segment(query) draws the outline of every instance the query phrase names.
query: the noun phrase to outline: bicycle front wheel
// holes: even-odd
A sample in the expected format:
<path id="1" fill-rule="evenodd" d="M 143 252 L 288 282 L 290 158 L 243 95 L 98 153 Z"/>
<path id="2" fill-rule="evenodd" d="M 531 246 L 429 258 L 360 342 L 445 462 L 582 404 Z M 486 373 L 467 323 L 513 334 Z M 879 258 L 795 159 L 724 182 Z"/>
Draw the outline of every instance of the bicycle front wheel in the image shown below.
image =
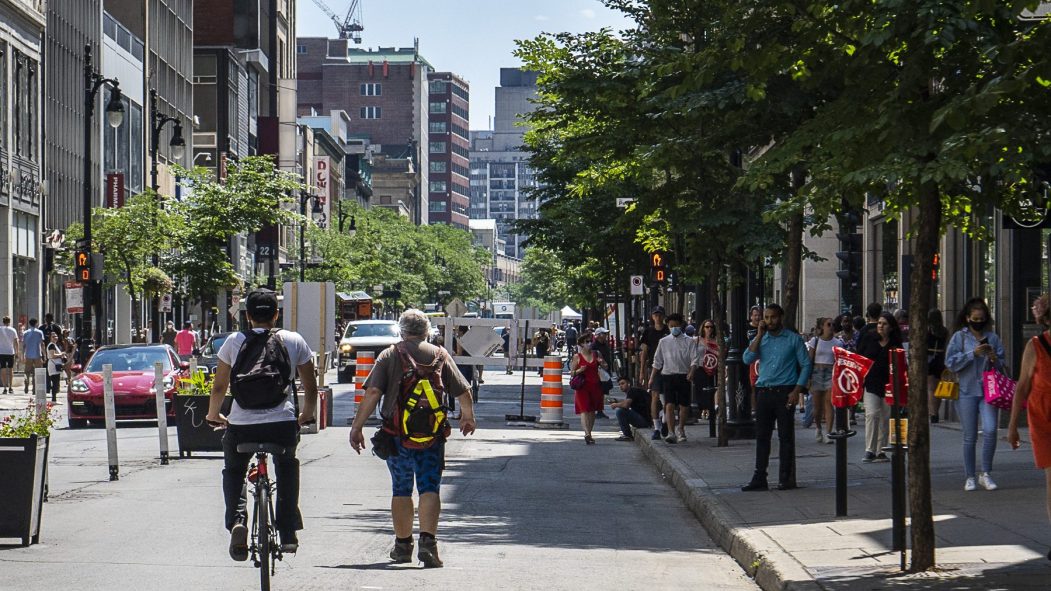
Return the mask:
<path id="1" fill-rule="evenodd" d="M 270 488 L 266 477 L 261 477 L 256 484 L 256 496 L 257 538 L 261 591 L 270 591 L 270 580 L 272 557 L 271 548 L 269 504 Z"/>

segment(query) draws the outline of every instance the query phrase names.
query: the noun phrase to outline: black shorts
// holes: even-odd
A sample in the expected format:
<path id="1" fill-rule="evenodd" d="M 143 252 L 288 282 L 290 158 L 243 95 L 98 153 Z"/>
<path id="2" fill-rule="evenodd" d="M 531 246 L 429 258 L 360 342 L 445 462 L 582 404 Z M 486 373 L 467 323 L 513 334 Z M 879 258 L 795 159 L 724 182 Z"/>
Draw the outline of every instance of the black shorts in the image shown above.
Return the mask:
<path id="1" fill-rule="evenodd" d="M 11 354 L 12 355 L 0 355 L 0 369 L 13 368 L 15 360 L 15 355 Z"/>
<path id="2" fill-rule="evenodd" d="M 663 396 L 664 404 L 670 404 L 678 406 L 690 406 L 692 399 L 692 390 L 691 385 L 685 374 L 671 374 L 662 376 Z"/>
<path id="3" fill-rule="evenodd" d="M 650 392 L 657 392 L 658 394 L 663 392 L 663 382 L 661 373 L 658 371 L 654 377 L 653 376 L 652 385 L 650 388 Z"/>

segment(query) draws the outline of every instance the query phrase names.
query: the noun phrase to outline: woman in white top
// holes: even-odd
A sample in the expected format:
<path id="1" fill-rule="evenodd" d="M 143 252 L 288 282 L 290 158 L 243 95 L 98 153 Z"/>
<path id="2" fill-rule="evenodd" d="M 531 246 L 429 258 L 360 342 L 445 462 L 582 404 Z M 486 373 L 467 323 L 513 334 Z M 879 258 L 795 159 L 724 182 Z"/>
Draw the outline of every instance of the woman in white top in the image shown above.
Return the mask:
<path id="1" fill-rule="evenodd" d="M 820 443 L 833 443 L 832 439 L 828 438 L 826 434 L 832 432 L 834 415 L 829 392 L 831 387 L 834 359 L 833 347 L 844 347 L 844 343 L 841 338 L 835 336 L 835 328 L 832 318 L 817 318 L 815 329 L 816 336 L 812 337 L 808 343 L 809 354 L 813 365 L 813 371 L 811 376 L 810 389 L 816 426 L 816 441 Z M 823 425 L 827 421 L 827 431 L 823 431 Z"/>
<path id="2" fill-rule="evenodd" d="M 46 349 L 47 359 L 47 382 L 49 391 L 51 395 L 52 402 L 57 401 L 57 396 L 60 386 L 61 375 L 63 371 L 64 361 L 64 352 L 60 344 L 59 335 L 56 331 L 50 334 L 50 341 L 47 345 Z"/>

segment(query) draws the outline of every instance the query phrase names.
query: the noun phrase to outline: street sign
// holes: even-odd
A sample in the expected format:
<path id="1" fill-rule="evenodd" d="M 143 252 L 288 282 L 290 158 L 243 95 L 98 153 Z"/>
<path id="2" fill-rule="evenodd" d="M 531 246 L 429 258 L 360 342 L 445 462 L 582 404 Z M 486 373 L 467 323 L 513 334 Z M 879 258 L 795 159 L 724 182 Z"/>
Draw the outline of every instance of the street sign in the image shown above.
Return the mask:
<path id="1" fill-rule="evenodd" d="M 1027 9 L 1022 11 L 1022 13 L 1019 17 L 1020 20 L 1027 21 L 1038 21 L 1048 19 L 1051 15 L 1051 2 L 1043 2 L 1032 11 Z"/>
<path id="2" fill-rule="evenodd" d="M 377 284 L 379 285 L 374 285 L 372 289 L 374 293 L 382 293 L 384 290 L 384 285 L 382 284 Z"/>
<path id="3" fill-rule="evenodd" d="M 172 294 L 166 293 L 161 296 L 160 301 L 160 311 L 163 313 L 172 313 Z"/>
<path id="4" fill-rule="evenodd" d="M 120 173 L 109 173 L 106 177 L 106 207 L 111 208 L 119 208 L 123 207 L 125 203 L 124 174 Z"/>
<path id="5" fill-rule="evenodd" d="M 448 316 L 457 318 L 463 316 L 467 311 L 466 305 L 458 298 L 454 298 L 449 304 L 445 306 L 445 311 Z"/>
<path id="6" fill-rule="evenodd" d="M 617 198 L 616 203 L 617 207 L 622 209 L 626 208 L 634 202 L 634 198 Z"/>
<path id="7" fill-rule="evenodd" d="M 64 283 L 65 291 L 65 297 L 68 314 L 80 314 L 84 312 L 83 295 L 83 287 L 81 283 L 73 281 L 68 281 Z"/>
<path id="8" fill-rule="evenodd" d="M 639 275 L 633 275 L 630 279 L 630 294 L 633 296 L 640 296 L 645 295 L 644 282 L 643 276 Z"/>

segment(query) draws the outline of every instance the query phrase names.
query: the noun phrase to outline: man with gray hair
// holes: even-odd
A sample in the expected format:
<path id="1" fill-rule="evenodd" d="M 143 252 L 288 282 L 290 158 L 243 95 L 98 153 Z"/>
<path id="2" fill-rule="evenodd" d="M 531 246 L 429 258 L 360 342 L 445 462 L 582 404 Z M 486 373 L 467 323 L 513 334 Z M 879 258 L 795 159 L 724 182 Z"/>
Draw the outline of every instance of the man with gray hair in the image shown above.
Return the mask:
<path id="1" fill-rule="evenodd" d="M 443 566 L 437 551 L 436 537 L 440 508 L 440 486 L 445 456 L 445 440 L 451 431 L 442 401 L 445 392 L 458 399 L 461 410 L 459 428 L 463 435 L 470 435 L 476 430 L 471 387 L 445 349 L 427 342 L 431 327 L 428 317 L 420 310 L 408 309 L 398 319 L 402 341 L 380 353 L 365 383 L 365 396 L 356 413 L 350 435 L 351 446 L 359 455 L 365 447 L 363 426 L 379 404 L 384 425 L 373 439 L 374 453 L 385 459 L 392 478 L 392 519 L 396 540 L 389 557 L 396 563 L 412 562 L 414 509 L 412 497 L 414 480 L 420 499 L 419 513 L 420 541 L 418 558 L 426 568 Z"/>

